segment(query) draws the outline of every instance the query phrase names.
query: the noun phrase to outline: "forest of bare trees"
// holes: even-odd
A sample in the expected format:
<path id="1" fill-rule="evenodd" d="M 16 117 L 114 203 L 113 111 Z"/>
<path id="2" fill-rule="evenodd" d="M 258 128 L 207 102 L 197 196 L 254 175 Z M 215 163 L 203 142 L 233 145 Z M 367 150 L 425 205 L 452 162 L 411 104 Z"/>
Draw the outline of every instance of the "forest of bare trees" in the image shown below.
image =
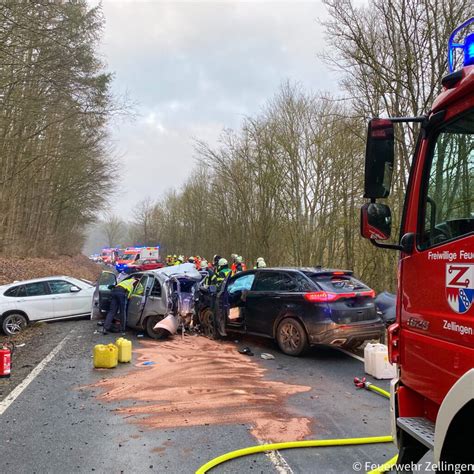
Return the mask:
<path id="1" fill-rule="evenodd" d="M 324 24 L 326 39 L 324 59 L 338 73 L 342 95 L 335 97 L 323 92 L 305 90 L 295 82 L 284 82 L 258 113 L 243 120 L 239 130 L 224 130 L 217 146 L 196 140 L 196 165 L 184 186 L 158 198 L 154 196 L 137 203 L 133 222 L 124 224 L 121 216 L 108 215 L 102 227 L 108 244 L 123 243 L 161 244 L 164 252 L 206 255 L 240 253 L 250 262 L 263 255 L 270 265 L 322 265 L 350 268 L 377 289 L 394 287 L 396 252 L 375 250 L 359 237 L 359 208 L 362 201 L 364 147 L 367 120 L 374 116 L 408 116 L 425 114 L 441 86 L 441 78 L 446 72 L 446 42 L 451 31 L 473 10 L 471 0 L 372 0 L 357 8 L 351 0 L 323 0 L 329 15 Z M 104 20 L 100 7 L 90 8 L 85 0 L 73 2 L 5 2 L 0 5 L 0 254 L 39 255 L 57 252 L 75 254 L 81 250 L 85 226 L 94 221 L 112 192 L 115 173 L 107 133 L 108 121 L 119 109 L 110 92 L 112 76 L 107 73 L 97 51 Z M 397 129 L 395 180 L 390 201 L 394 214 L 394 228 L 398 227 L 418 125 L 409 124 Z"/>
<path id="2" fill-rule="evenodd" d="M 106 73 L 96 51 L 103 23 L 100 8 L 89 8 L 85 0 L 73 2 L 2 2 L 0 8 L 0 252 L 4 254 L 37 255 L 60 253 L 78 254 L 82 247 L 84 226 L 93 219 L 112 189 L 113 169 L 107 138 L 107 122 L 114 110 L 110 92 L 111 75 Z"/>
<path id="3" fill-rule="evenodd" d="M 366 125 L 369 118 L 376 116 L 411 116 L 424 114 L 441 88 L 441 78 L 447 73 L 446 42 L 450 33 L 465 17 L 472 3 L 464 0 L 371 0 L 367 6 L 355 7 L 351 0 L 324 0 L 330 16 L 325 23 L 327 42 L 325 60 L 340 73 L 344 97 L 335 98 L 322 93 L 305 92 L 298 84 L 285 83 L 258 115 L 244 119 L 239 131 L 223 131 L 218 147 L 197 141 L 196 148 L 197 165 L 186 183 L 180 190 L 173 190 L 150 206 L 150 201 L 141 204 L 135 223 L 135 240 L 144 243 L 160 242 L 165 252 L 204 255 L 240 253 L 250 262 L 263 255 L 270 265 L 322 265 L 352 269 L 376 289 L 393 289 L 395 285 L 397 253 L 375 250 L 359 236 L 359 208 L 362 202 L 363 171 Z M 415 124 L 397 130 L 397 162 L 390 204 L 394 212 L 394 234 L 399 225 L 410 163 L 418 131 Z"/>

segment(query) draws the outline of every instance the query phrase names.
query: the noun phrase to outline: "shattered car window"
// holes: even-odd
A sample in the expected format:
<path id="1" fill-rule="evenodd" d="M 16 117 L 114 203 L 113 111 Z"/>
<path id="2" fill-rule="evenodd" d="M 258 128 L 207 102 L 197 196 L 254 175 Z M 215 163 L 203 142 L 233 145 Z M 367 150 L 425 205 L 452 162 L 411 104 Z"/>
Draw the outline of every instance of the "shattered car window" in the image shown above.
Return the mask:
<path id="1" fill-rule="evenodd" d="M 255 278 L 255 274 L 249 274 L 240 277 L 236 279 L 229 283 L 228 289 L 229 293 L 234 293 L 238 291 L 249 290 L 251 289 L 253 282 Z"/>

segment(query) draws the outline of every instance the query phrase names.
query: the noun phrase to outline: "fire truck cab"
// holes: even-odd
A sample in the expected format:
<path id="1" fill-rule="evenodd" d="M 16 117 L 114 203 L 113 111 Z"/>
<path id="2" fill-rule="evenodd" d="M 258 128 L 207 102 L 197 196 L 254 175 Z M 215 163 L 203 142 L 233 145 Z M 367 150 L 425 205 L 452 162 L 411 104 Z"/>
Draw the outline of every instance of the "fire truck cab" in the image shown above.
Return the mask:
<path id="1" fill-rule="evenodd" d="M 391 362 L 398 364 L 398 376 L 391 384 L 391 401 L 392 425 L 399 449 L 398 464 L 417 463 L 431 448 L 434 452 L 434 461 L 441 471 L 450 470 L 449 465 L 472 464 L 465 472 L 474 471 L 474 33 L 467 35 L 463 42 L 455 41 L 460 31 L 474 24 L 473 17 L 454 31 L 449 42 L 449 60 L 450 74 L 442 79 L 443 90 L 424 117 L 373 119 L 369 122 L 366 153 L 364 197 L 371 200 L 361 208 L 361 234 L 378 247 L 400 251 L 398 272 L 397 309 L 396 323 L 389 328 L 388 344 Z M 381 243 L 391 236 L 391 212 L 389 206 L 376 200 L 389 197 L 394 160 L 394 124 L 401 122 L 420 122 L 420 133 L 410 170 L 398 244 Z M 464 66 L 454 72 L 455 49 L 463 49 Z"/>

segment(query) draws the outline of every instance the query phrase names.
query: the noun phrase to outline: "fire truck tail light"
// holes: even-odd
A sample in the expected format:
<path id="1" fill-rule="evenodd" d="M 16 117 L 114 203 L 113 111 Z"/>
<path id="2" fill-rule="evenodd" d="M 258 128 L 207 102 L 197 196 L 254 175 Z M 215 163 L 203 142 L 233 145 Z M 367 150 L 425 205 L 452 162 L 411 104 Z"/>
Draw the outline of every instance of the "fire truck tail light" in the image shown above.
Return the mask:
<path id="1" fill-rule="evenodd" d="M 388 351 L 389 359 L 392 364 L 398 364 L 400 356 L 399 347 L 399 333 L 400 327 L 398 323 L 394 323 L 389 327 L 387 331 L 388 337 Z"/>

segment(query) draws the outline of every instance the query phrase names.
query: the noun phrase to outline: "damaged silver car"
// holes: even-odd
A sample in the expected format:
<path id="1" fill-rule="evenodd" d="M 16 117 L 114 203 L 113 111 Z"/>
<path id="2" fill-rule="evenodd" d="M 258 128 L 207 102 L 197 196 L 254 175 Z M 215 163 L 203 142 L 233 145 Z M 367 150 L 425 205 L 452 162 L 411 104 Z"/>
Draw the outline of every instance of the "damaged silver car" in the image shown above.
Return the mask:
<path id="1" fill-rule="evenodd" d="M 156 339 L 163 338 L 170 334 L 175 334 L 180 326 L 184 328 L 191 324 L 193 312 L 194 294 L 202 276 L 190 262 L 185 264 L 137 273 L 140 279 L 128 301 L 127 314 L 127 326 L 140 331 L 144 330 L 149 337 Z M 117 275 L 110 271 L 103 271 L 97 283 L 93 300 L 92 319 L 104 318 L 110 306 L 111 290 L 117 283 Z"/>

